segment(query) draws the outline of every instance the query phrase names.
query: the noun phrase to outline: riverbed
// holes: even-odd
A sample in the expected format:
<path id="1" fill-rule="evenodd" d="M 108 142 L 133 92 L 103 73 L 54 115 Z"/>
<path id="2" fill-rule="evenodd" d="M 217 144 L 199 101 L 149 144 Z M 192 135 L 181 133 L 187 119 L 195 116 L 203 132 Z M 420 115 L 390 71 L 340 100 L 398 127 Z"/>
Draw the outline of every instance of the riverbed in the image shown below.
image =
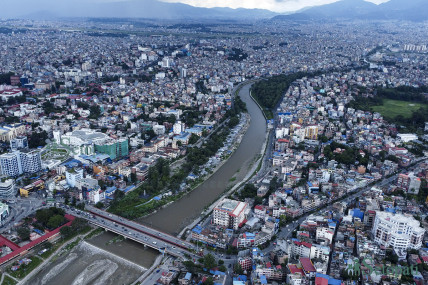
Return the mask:
<path id="1" fill-rule="evenodd" d="M 116 242 L 118 236 L 111 233 L 104 233 L 88 241 L 83 241 L 70 251 L 56 258 L 28 281 L 28 284 L 53 285 L 60 284 L 83 285 L 103 285 L 130 284 L 140 276 L 153 263 L 157 253 L 152 250 L 148 250 L 139 244 L 128 240 Z"/>
<path id="2" fill-rule="evenodd" d="M 93 238 L 87 242 L 82 242 L 68 254 L 60 257 L 48 265 L 32 278 L 31 284 L 96 284 L 97 280 L 101 280 L 106 284 L 128 284 L 137 279 L 145 270 L 151 266 L 159 253 L 138 243 L 128 240 L 123 240 L 115 234 L 106 232 Z M 265 119 L 261 111 L 249 95 L 250 84 L 241 87 L 239 95 L 246 104 L 251 119 L 250 124 L 239 146 L 227 161 L 209 178 L 190 193 L 181 199 L 149 216 L 138 221 L 158 229 L 175 235 L 199 216 L 205 207 L 213 203 L 229 187 L 243 179 L 256 162 L 261 150 L 266 136 L 267 128 Z"/>
<path id="3" fill-rule="evenodd" d="M 265 119 L 261 111 L 255 102 L 251 98 L 249 94 L 250 83 L 242 87 L 239 94 L 242 100 L 246 103 L 248 111 L 251 117 L 250 125 L 239 146 L 237 149 L 222 167 L 203 183 L 183 198 L 149 216 L 138 221 L 158 229 L 171 234 L 176 235 L 186 226 L 198 217 L 205 207 L 211 204 L 224 192 L 227 187 L 236 183 L 243 179 L 260 153 L 267 131 L 267 127 Z M 232 177 L 236 178 L 231 182 Z"/>

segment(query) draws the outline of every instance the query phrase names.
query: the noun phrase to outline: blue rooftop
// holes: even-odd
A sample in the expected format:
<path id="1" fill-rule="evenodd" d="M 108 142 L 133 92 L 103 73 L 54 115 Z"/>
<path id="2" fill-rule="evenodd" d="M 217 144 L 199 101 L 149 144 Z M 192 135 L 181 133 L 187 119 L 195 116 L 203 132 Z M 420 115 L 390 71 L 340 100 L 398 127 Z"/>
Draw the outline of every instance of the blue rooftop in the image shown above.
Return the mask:
<path id="1" fill-rule="evenodd" d="M 187 272 L 184 279 L 189 280 L 191 279 L 191 275 L 193 275 L 189 272 Z"/>
<path id="2" fill-rule="evenodd" d="M 318 273 L 316 273 L 316 277 L 319 278 L 323 278 L 328 280 L 328 284 L 331 285 L 341 285 L 342 281 L 337 279 L 335 279 L 329 276 L 329 275 Z"/>
<path id="3" fill-rule="evenodd" d="M 191 230 L 194 232 L 198 234 L 200 234 L 202 231 L 203 230 L 201 226 L 197 225 Z"/>

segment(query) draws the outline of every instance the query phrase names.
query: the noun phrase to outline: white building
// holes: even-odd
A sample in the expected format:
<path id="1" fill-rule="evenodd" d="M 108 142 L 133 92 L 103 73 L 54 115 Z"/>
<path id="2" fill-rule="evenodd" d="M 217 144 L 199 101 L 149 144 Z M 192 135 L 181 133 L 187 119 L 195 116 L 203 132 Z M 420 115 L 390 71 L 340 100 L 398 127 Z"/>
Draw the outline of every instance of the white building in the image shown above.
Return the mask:
<path id="1" fill-rule="evenodd" d="M 24 124 L 10 124 L 12 125 L 7 125 L 0 127 L 0 141 L 4 141 L 9 142 L 13 139 L 19 136 L 21 136 L 25 134 L 26 128 Z"/>
<path id="2" fill-rule="evenodd" d="M 70 169 L 66 171 L 66 178 L 67 184 L 71 187 L 76 187 L 81 180 L 83 180 L 83 169 L 79 168 L 80 169 Z"/>
<path id="3" fill-rule="evenodd" d="M 390 246 L 396 251 L 409 249 L 419 249 L 422 245 L 423 238 L 425 231 L 420 225 L 420 222 L 412 217 L 399 214 L 393 214 L 388 212 L 376 211 L 376 216 L 373 225 L 372 232 L 375 242 L 386 247 Z"/>
<path id="4" fill-rule="evenodd" d="M 0 223 L 3 224 L 3 222 L 9 214 L 9 206 L 6 204 L 0 202 Z"/>
<path id="5" fill-rule="evenodd" d="M 28 141 L 26 136 L 20 136 L 15 138 L 10 141 L 10 146 L 12 151 L 15 151 L 19 149 L 23 149 L 28 148 Z"/>
<path id="6" fill-rule="evenodd" d="M 94 148 L 94 144 L 102 144 L 110 138 L 106 134 L 89 129 L 81 129 L 61 135 L 60 132 L 56 131 L 53 132 L 54 138 L 57 144 L 67 145 L 72 148 L 74 154 L 78 155 L 82 154 L 89 155 L 93 155 L 95 152 Z"/>
<path id="7" fill-rule="evenodd" d="M 160 135 L 165 134 L 165 132 L 166 130 L 164 125 L 154 125 L 153 128 L 153 130 L 156 135 Z"/>
<path id="8" fill-rule="evenodd" d="M 220 225 L 229 228 L 238 229 L 238 226 L 242 223 L 245 218 L 246 213 L 248 209 L 248 204 L 243 202 L 228 199 L 224 199 L 214 210 L 213 214 L 213 218 L 214 224 Z"/>
<path id="9" fill-rule="evenodd" d="M 180 121 L 176 122 L 173 126 L 173 133 L 177 135 L 181 134 L 185 129 L 185 124 Z"/>
<path id="10" fill-rule="evenodd" d="M 11 153 L 7 153 L 0 156 L 0 165 L 2 174 L 9 176 L 18 176 L 24 173 L 35 173 L 41 170 L 42 165 L 41 160 L 41 155 L 39 150 L 29 150 L 25 151 L 15 151 Z"/>
<path id="11" fill-rule="evenodd" d="M 310 252 L 310 258 L 313 259 L 320 259 L 326 262 L 329 260 L 330 250 L 331 249 L 327 246 L 312 244 Z"/>
<path id="12" fill-rule="evenodd" d="M 302 242 L 295 240 L 291 242 L 291 252 L 292 256 L 297 257 L 295 256 L 304 257 L 310 257 L 312 244 L 307 242 Z"/>
<path id="13" fill-rule="evenodd" d="M 15 187 L 15 183 L 14 179 L 9 179 L 5 180 L 3 179 L 1 180 L 0 181 L 0 199 L 5 199 L 12 198 L 16 193 Z"/>
<path id="14" fill-rule="evenodd" d="M 397 135 L 403 142 L 407 142 L 411 141 L 419 139 L 418 138 L 418 136 L 414 134 L 397 134 Z"/>
<path id="15" fill-rule="evenodd" d="M 333 235 L 334 235 L 334 231 L 329 228 L 323 227 L 318 227 L 316 231 L 316 239 L 318 240 L 322 239 L 323 240 L 327 240 L 329 243 L 330 244 L 332 243 Z"/>

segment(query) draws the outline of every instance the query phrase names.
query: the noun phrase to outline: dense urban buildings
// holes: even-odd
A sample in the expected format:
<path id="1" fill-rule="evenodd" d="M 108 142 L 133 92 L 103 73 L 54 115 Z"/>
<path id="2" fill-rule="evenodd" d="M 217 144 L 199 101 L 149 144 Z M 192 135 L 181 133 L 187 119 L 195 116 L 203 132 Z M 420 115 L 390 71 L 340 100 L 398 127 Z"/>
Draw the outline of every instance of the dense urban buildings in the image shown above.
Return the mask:
<path id="1" fill-rule="evenodd" d="M 400 214 L 395 214 L 377 211 L 373 226 L 372 232 L 374 237 L 374 241 L 385 247 L 391 246 L 394 250 L 405 250 L 409 248 L 414 249 L 419 249 L 422 245 L 423 238 L 425 231 L 424 229 L 420 227 L 420 223 L 412 217 L 405 216 Z"/>
<path id="2" fill-rule="evenodd" d="M 222 20 L 192 21 L 129 19 L 116 18 L 45 21 L 17 19 L 0 21 L 0 184 L 1 260 L 6 272 L 21 282 L 26 266 L 38 258 L 52 273 L 42 270 L 29 277 L 29 284 L 54 282 L 66 284 L 85 279 L 88 284 L 98 278 L 107 284 L 131 283 L 138 279 L 143 284 L 315 284 L 350 285 L 360 281 L 369 284 L 423 284 L 428 278 L 427 222 L 428 204 L 428 128 L 427 23 L 387 20 L 319 21 L 276 18 L 260 21 Z M 116 236 L 91 232 L 108 251 L 117 242 L 122 250 L 121 263 L 130 253 L 150 259 L 149 246 L 162 254 L 144 268 L 152 268 L 147 272 L 131 262 L 122 268 L 115 258 L 100 258 L 102 253 L 92 254 L 92 245 L 82 242 L 59 259 L 45 257 L 72 239 L 72 234 L 85 233 L 86 221 L 144 245 L 128 247 Z M 411 273 L 365 272 L 367 261 L 374 266 L 417 267 Z M 134 230 L 150 224 L 150 234 Z M 214 185 L 212 192 L 203 192 L 205 183 Z M 26 256 L 15 261 L 15 257 L 25 251 Z M 56 244 L 51 248 L 45 242 L 45 238 Z M 42 250 L 32 246 L 41 240 Z M 82 272 L 80 277 L 70 276 L 72 272 Z M 71 262 L 75 255 L 86 256 Z M 163 219 L 152 218 L 164 213 Z M 260 142 L 256 150 L 250 148 Z"/>

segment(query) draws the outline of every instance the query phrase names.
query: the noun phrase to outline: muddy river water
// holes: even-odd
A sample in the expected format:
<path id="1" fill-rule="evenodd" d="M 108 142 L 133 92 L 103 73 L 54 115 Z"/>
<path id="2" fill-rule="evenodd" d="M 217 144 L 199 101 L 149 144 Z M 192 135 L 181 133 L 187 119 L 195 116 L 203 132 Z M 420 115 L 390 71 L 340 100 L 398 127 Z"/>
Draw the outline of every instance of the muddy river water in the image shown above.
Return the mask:
<path id="1" fill-rule="evenodd" d="M 159 253 L 142 245 L 129 240 L 122 240 L 113 233 L 106 232 L 87 241 L 82 242 L 71 251 L 56 259 L 43 269 L 31 279 L 29 284 L 71 284 L 75 285 L 94 284 L 129 284 L 150 267 Z M 217 199 L 231 183 L 231 178 L 236 177 L 235 182 L 242 180 L 252 166 L 263 145 L 267 129 L 266 122 L 261 111 L 249 95 L 250 85 L 245 85 L 240 91 L 240 97 L 246 103 L 251 119 L 250 125 L 238 148 L 223 166 L 200 186 L 180 200 L 139 221 L 158 229 L 175 235 L 199 216 L 203 209 Z"/>

